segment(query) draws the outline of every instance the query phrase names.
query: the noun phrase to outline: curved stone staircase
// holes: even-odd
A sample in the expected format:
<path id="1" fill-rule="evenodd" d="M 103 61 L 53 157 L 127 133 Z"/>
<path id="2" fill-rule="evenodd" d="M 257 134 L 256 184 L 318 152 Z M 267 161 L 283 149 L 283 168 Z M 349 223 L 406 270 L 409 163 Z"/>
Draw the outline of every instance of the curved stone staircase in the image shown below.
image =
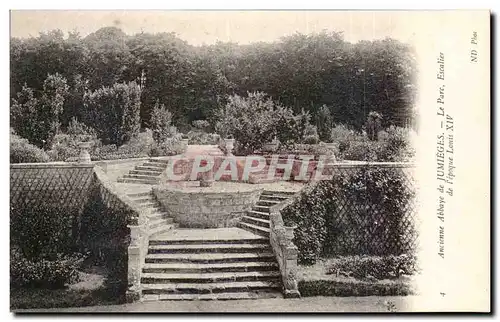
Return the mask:
<path id="1" fill-rule="evenodd" d="M 136 167 L 118 180 L 128 197 L 138 206 L 150 210 L 148 215 L 149 223 L 147 229 L 149 237 L 149 243 L 141 270 L 140 283 L 141 299 L 145 301 L 170 300 L 223 300 L 269 298 L 282 297 L 282 276 L 274 253 L 269 241 L 270 207 L 286 200 L 294 194 L 290 192 L 264 191 L 255 206 L 242 217 L 237 227 L 210 229 L 178 229 L 172 218 L 164 211 L 152 192 L 152 185 L 158 184 L 168 161 L 159 159 L 151 159 Z"/>
<path id="2" fill-rule="evenodd" d="M 261 195 L 257 203 L 253 206 L 252 210 L 248 211 L 246 215 L 242 217 L 241 221 L 238 223 L 238 227 L 249 231 L 261 236 L 269 237 L 270 219 L 270 210 L 272 206 L 279 204 L 285 201 L 295 194 L 292 192 L 264 191 Z"/>

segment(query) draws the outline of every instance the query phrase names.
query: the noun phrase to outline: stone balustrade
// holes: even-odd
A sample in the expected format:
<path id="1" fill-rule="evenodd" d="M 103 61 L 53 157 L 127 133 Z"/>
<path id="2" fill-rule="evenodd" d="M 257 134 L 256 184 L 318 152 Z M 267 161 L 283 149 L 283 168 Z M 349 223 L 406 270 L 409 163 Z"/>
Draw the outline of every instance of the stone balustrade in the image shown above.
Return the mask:
<path id="1" fill-rule="evenodd" d="M 283 283 L 283 293 L 286 298 L 296 298 L 300 297 L 300 293 L 298 289 L 297 274 L 297 264 L 298 248 L 293 244 L 294 232 L 295 227 L 289 227 L 285 226 L 281 215 L 280 210 L 287 206 L 293 199 L 292 197 L 284 203 L 271 207 L 270 212 L 270 243 L 277 260 L 282 277 Z"/>

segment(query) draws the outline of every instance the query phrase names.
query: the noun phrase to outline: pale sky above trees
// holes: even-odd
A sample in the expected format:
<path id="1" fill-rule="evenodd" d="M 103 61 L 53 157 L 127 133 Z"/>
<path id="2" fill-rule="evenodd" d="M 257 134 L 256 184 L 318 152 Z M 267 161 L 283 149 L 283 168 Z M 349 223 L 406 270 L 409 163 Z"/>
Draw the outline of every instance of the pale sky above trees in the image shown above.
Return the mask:
<path id="1" fill-rule="evenodd" d="M 414 31 L 411 27 L 411 20 L 416 18 L 416 14 L 397 12 L 386 12 L 306 11 L 169 11 L 117 11 L 11 11 L 11 36 L 18 37 L 38 36 L 38 32 L 44 32 L 55 29 L 60 29 L 65 32 L 77 30 L 83 37 L 105 26 L 116 26 L 128 34 L 140 33 L 141 31 L 153 33 L 162 32 L 174 32 L 182 39 L 193 45 L 212 44 L 219 40 L 236 42 L 242 44 L 260 41 L 270 42 L 284 36 L 298 32 L 306 34 L 323 31 L 342 31 L 346 41 L 353 42 L 378 39 L 388 37 L 411 43 Z"/>

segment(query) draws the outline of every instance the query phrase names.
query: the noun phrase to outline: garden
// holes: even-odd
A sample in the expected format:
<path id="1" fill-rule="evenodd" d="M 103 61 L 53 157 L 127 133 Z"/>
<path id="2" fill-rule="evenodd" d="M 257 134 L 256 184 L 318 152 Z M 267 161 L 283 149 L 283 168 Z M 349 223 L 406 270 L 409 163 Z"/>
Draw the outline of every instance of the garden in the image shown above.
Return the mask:
<path id="1" fill-rule="evenodd" d="M 390 39 L 350 44 L 339 33 L 296 34 L 268 44 L 239 45 L 230 43 L 194 46 L 169 33 L 127 35 L 116 27 L 105 27 L 85 37 L 73 33 L 51 32 L 27 39 L 11 39 L 10 163 L 74 162 L 78 160 L 81 144 L 89 143 L 91 161 L 182 155 L 184 147 L 181 141 L 187 139 L 190 145 L 216 145 L 224 149 L 223 139 L 235 139 L 233 155 L 333 155 L 337 162 L 363 161 L 374 162 L 412 162 L 416 154 L 410 142 L 415 134 L 414 91 L 414 59 L 408 46 Z M 281 213 L 286 224 L 297 226 L 294 241 L 299 251 L 299 288 L 303 296 L 398 295 L 412 294 L 407 280 L 418 271 L 414 254 L 417 238 L 413 224 L 415 191 L 412 177 L 406 169 L 360 167 L 339 169 L 331 180 L 309 183 Z M 69 231 L 68 218 L 81 218 L 78 214 L 66 215 L 56 208 L 11 208 L 11 308 L 97 305 L 124 302 L 123 259 L 119 256 L 123 241 L 118 238 L 113 249 L 103 250 Z M 101 229 L 93 226 L 96 211 L 113 211 L 94 203 L 85 207 L 81 215 L 82 227 L 101 236 L 126 229 L 126 223 L 117 220 L 101 223 Z M 111 218 L 120 218 L 120 214 L 110 213 Z"/>

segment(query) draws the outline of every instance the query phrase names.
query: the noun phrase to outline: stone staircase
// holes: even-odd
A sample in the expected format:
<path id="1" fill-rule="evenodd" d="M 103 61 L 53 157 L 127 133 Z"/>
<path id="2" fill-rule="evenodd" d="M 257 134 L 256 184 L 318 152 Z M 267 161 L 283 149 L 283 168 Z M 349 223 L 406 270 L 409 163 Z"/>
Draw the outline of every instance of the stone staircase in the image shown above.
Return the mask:
<path id="1" fill-rule="evenodd" d="M 143 164 L 139 166 L 137 166 L 127 174 L 117 180 L 118 182 L 123 183 L 150 184 L 154 185 L 159 183 L 162 174 L 166 169 L 168 164 L 168 160 L 156 159 L 151 158 Z"/>
<path id="2" fill-rule="evenodd" d="M 149 248 L 142 271 L 141 281 L 142 297 L 143 301 L 174 300 L 226 300 L 268 298 L 282 297 L 281 276 L 274 254 L 269 243 L 269 239 L 249 233 L 238 228 L 226 228 L 222 229 L 179 229 L 174 232 L 186 233 L 188 235 L 175 238 L 175 234 L 166 234 L 150 239 Z"/>
<path id="3" fill-rule="evenodd" d="M 270 207 L 282 203 L 294 195 L 294 192 L 263 191 L 257 203 L 253 206 L 252 210 L 248 211 L 246 215 L 242 217 L 237 226 L 241 228 L 263 237 L 269 237 L 270 223 Z"/>
<path id="4" fill-rule="evenodd" d="M 168 217 L 168 215 L 161 207 L 160 203 L 156 199 L 151 190 L 150 191 L 144 192 L 128 193 L 127 196 L 132 199 L 132 201 L 138 205 L 139 207 L 144 208 L 151 210 L 150 214 L 148 215 L 149 223 L 148 227 L 150 235 L 161 233 L 177 227 L 172 218 Z"/>

